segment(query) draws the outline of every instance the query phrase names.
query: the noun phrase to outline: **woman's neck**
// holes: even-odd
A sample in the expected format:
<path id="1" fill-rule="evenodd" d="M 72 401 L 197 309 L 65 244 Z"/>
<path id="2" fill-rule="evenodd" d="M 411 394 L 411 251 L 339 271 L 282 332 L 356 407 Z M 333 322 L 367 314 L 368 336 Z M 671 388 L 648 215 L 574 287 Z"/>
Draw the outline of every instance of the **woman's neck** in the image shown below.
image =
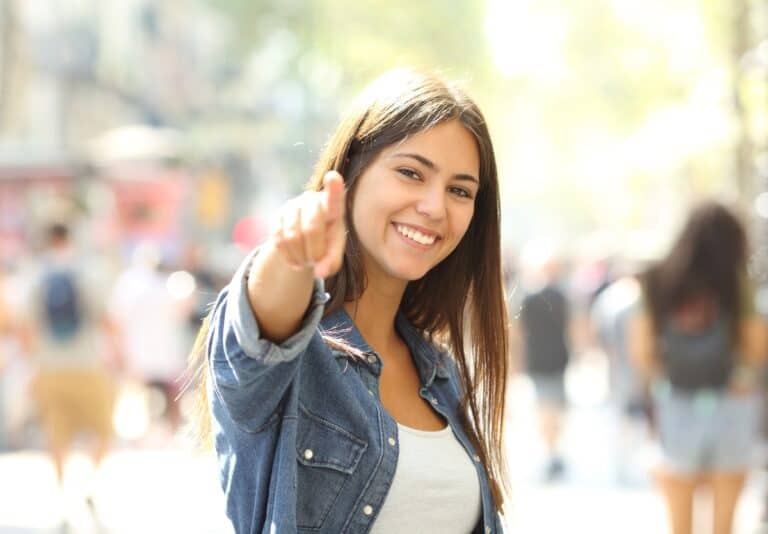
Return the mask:
<path id="1" fill-rule="evenodd" d="M 400 341 L 395 330 L 395 320 L 407 283 L 389 284 L 377 284 L 370 280 L 360 299 L 343 304 L 345 309 L 368 344 L 380 354 L 389 352 L 389 348 Z"/>
<path id="2" fill-rule="evenodd" d="M 688 299 L 673 310 L 671 316 L 673 321 L 677 327 L 685 331 L 694 331 L 699 330 L 708 326 L 713 322 L 717 315 L 717 308 L 715 300 L 711 295 L 705 294 L 700 294 Z"/>

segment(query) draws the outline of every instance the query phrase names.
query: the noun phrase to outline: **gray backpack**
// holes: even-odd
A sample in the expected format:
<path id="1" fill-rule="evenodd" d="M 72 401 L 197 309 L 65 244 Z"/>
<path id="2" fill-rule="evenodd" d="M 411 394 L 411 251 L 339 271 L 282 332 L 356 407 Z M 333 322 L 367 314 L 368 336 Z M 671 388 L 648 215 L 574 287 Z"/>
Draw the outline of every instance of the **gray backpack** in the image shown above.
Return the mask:
<path id="1" fill-rule="evenodd" d="M 707 388 L 723 389 L 728 383 L 733 366 L 733 347 L 728 323 L 719 315 L 710 326 L 698 331 L 683 331 L 669 325 L 662 331 L 659 342 L 660 355 L 670 382 L 675 388 L 691 391 Z"/>

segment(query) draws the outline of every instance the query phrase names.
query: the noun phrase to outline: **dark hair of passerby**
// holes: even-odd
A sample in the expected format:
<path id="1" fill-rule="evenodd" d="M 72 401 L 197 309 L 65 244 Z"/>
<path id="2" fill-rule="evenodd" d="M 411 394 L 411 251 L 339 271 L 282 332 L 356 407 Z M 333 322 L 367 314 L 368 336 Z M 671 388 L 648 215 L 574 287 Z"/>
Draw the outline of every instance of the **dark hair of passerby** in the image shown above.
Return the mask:
<path id="1" fill-rule="evenodd" d="M 367 285 L 358 236 L 352 223 L 352 210 L 357 190 L 357 180 L 382 151 L 418 133 L 456 120 L 474 137 L 479 157 L 479 188 L 474 199 L 474 213 L 468 228 L 453 252 L 419 279 L 409 282 L 400 304 L 400 311 L 426 339 L 447 347 L 456 364 L 456 371 L 463 393 L 459 412 L 464 429 L 476 448 L 486 469 L 497 508 L 502 509 L 508 478 L 502 441 L 507 368 L 507 324 L 501 267 L 500 234 L 500 205 L 497 170 L 493 148 L 485 120 L 477 106 L 461 89 L 439 77 L 402 69 L 386 75 L 370 86 L 353 105 L 325 146 L 307 186 L 307 191 L 321 191 L 327 171 L 336 171 L 343 177 L 346 194 L 345 220 L 348 231 L 341 269 L 324 281 L 330 297 L 323 315 L 330 316 L 346 303 L 358 301 Z M 199 335 L 192 364 L 199 369 L 205 369 L 205 346 L 208 330 L 207 321 Z M 345 349 L 354 360 L 354 351 L 337 338 L 325 335 L 325 342 L 333 347 Z M 205 433 L 207 400 L 201 396 L 202 428 Z M 198 390 L 205 394 L 205 385 Z"/>
<path id="2" fill-rule="evenodd" d="M 645 295 L 654 328 L 659 333 L 664 322 L 675 309 L 695 299 L 703 297 L 713 299 L 728 322 L 734 335 L 744 309 L 742 284 L 747 261 L 747 240 L 745 231 L 739 219 L 723 205 L 713 202 L 707 202 L 693 210 L 676 242 L 666 257 L 647 271 L 643 277 Z M 731 335 L 731 340 L 735 344 L 739 336 Z"/>
<path id="3" fill-rule="evenodd" d="M 46 231 L 47 243 L 52 246 L 60 245 L 68 242 L 70 237 L 69 227 L 65 224 L 60 222 L 50 224 Z"/>

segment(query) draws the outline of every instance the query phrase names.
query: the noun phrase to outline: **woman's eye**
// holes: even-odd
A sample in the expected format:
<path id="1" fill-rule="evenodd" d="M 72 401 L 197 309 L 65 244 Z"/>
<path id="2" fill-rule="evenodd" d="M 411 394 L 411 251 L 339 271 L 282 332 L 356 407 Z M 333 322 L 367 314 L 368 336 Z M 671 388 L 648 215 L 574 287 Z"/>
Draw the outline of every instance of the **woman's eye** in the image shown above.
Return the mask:
<path id="1" fill-rule="evenodd" d="M 411 169 L 407 168 L 401 168 L 396 170 L 403 175 L 409 178 L 415 179 L 419 179 L 420 178 L 419 174 L 415 171 Z"/>
<path id="2" fill-rule="evenodd" d="M 453 187 L 449 189 L 452 193 L 464 198 L 473 198 L 471 192 L 465 189 L 457 187 Z"/>

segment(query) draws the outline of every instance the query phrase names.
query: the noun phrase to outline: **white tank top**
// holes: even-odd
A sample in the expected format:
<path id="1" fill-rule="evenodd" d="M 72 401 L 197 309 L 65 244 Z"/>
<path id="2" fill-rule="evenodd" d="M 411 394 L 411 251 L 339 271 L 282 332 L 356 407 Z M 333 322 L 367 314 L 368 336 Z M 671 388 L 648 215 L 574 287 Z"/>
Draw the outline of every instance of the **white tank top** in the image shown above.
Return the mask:
<path id="1" fill-rule="evenodd" d="M 398 424 L 399 440 L 399 453 L 396 470 L 390 490 L 371 530 L 371 534 L 387 534 L 395 532 L 429 534 L 469 534 L 481 518 L 481 499 L 479 483 L 475 466 L 463 447 L 454 435 L 450 427 L 437 431 L 422 431 Z"/>

